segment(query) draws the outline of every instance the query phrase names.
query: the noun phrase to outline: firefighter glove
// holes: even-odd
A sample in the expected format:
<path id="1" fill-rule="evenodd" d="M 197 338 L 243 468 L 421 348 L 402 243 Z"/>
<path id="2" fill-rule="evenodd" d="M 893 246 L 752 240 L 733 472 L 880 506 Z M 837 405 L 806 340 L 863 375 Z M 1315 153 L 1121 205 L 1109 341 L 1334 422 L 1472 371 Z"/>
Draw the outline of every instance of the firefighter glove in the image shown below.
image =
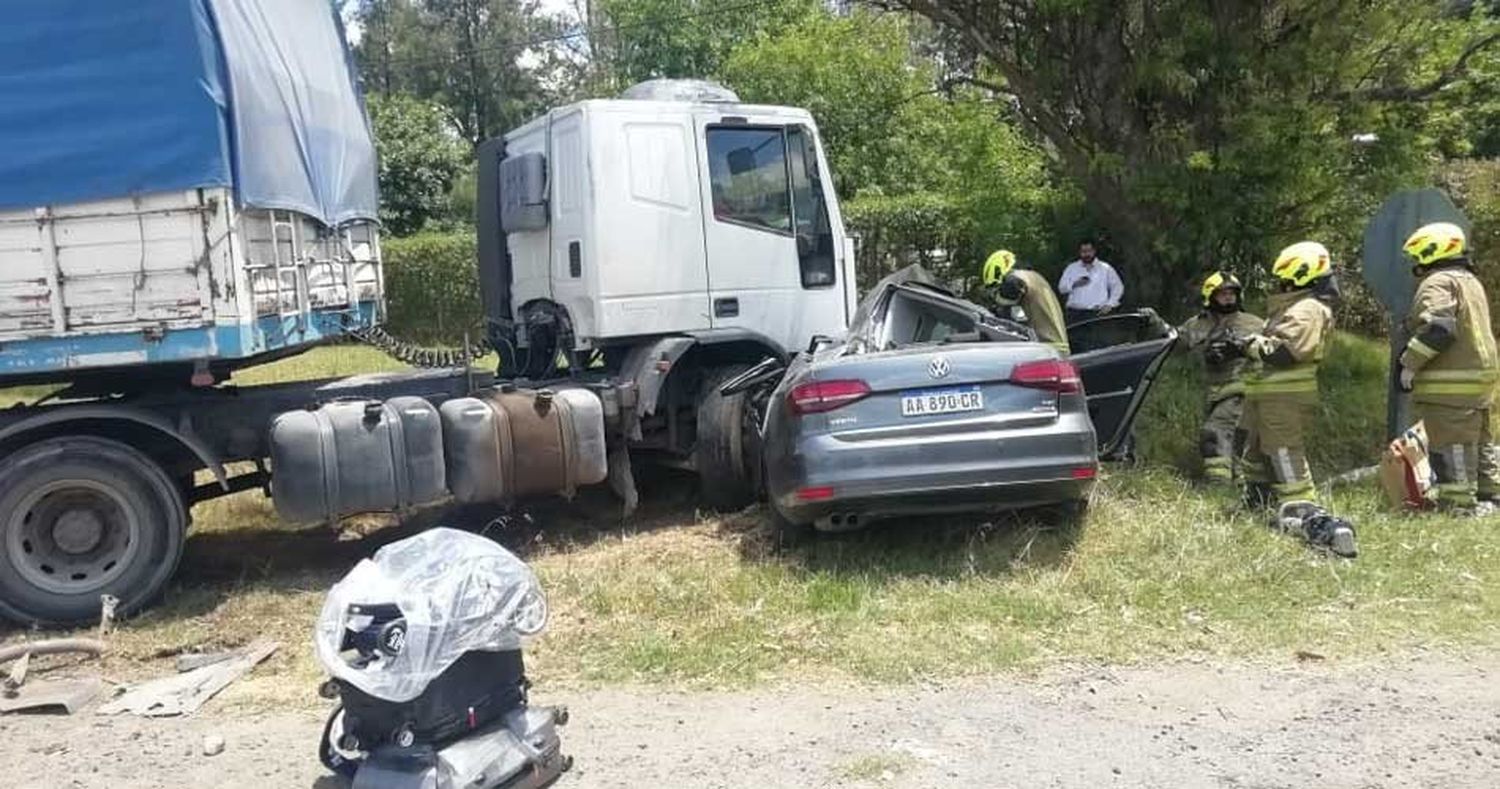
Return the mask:
<path id="1" fill-rule="evenodd" d="M 1400 369 L 1398 383 L 1402 392 L 1411 392 L 1413 388 L 1416 371 L 1414 368 L 1402 365 Z"/>

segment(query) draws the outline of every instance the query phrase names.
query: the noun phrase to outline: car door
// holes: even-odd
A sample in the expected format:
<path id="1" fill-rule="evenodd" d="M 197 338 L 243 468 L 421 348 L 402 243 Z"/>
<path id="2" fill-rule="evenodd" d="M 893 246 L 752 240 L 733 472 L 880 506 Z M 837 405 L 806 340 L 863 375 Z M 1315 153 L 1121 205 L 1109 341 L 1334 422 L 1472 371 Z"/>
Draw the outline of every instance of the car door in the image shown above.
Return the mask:
<path id="1" fill-rule="evenodd" d="M 841 334 L 848 321 L 849 283 L 844 282 L 842 231 L 831 215 L 815 132 L 810 127 L 773 116 L 721 116 L 705 113 L 699 120 L 704 239 L 707 256 L 712 326 L 717 329 L 743 328 L 769 336 L 789 350 L 804 346 L 812 336 Z"/>
<path id="2" fill-rule="evenodd" d="M 1124 312 L 1087 320 L 1068 326 L 1069 342 L 1074 351 L 1070 358 L 1079 372 L 1087 398 L 1090 417 L 1094 424 L 1101 458 L 1110 459 L 1118 456 L 1149 390 L 1177 340 L 1177 332 L 1152 312 L 1144 311 Z"/>

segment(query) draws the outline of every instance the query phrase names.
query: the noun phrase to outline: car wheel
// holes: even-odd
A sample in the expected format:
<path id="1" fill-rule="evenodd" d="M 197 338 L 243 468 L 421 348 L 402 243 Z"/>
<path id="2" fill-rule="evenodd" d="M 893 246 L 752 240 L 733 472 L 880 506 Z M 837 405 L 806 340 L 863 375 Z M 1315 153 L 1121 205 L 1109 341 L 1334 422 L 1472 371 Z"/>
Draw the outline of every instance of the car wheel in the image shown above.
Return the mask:
<path id="1" fill-rule="evenodd" d="M 66 625 L 98 621 L 102 594 L 119 599 L 117 613 L 122 616 L 140 609 L 159 593 L 173 573 L 182 553 L 187 520 L 183 497 L 175 481 L 147 456 L 124 444 L 103 438 L 69 437 L 46 440 L 20 449 L 0 462 L 0 615 L 22 623 Z"/>
<path id="2" fill-rule="evenodd" d="M 706 374 L 697 412 L 697 431 L 694 449 L 694 466 L 698 475 L 701 500 L 706 507 L 720 511 L 733 511 L 741 509 L 753 502 L 757 494 L 758 469 L 760 464 L 758 428 L 753 419 L 753 412 L 744 393 L 726 397 L 717 391 L 723 383 L 748 369 L 743 365 L 710 369 Z"/>

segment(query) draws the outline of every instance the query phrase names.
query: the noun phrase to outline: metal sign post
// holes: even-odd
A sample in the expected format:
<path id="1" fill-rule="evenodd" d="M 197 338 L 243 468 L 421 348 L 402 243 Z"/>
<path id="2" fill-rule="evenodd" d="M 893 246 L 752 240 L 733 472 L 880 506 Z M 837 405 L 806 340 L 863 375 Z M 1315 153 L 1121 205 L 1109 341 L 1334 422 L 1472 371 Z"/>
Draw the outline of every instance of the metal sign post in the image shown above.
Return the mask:
<path id="1" fill-rule="evenodd" d="M 1442 221 L 1456 223 L 1468 233 L 1470 222 L 1443 191 L 1430 188 L 1399 192 L 1388 199 L 1367 226 L 1363 238 L 1362 273 L 1365 282 L 1386 308 L 1390 321 L 1391 361 L 1388 385 L 1387 438 L 1392 440 L 1410 425 L 1410 399 L 1399 389 L 1397 361 L 1407 342 L 1403 323 L 1413 297 L 1415 282 L 1411 271 L 1412 263 L 1403 253 L 1401 247 L 1412 232 L 1425 224 Z"/>

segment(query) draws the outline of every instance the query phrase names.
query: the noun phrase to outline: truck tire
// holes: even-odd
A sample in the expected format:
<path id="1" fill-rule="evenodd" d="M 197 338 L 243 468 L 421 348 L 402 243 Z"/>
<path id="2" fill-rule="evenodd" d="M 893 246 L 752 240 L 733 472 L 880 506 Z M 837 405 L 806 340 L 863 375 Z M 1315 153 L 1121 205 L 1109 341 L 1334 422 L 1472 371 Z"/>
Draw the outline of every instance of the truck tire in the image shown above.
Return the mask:
<path id="1" fill-rule="evenodd" d="M 725 397 L 718 393 L 719 386 L 748 368 L 744 365 L 707 369 L 698 404 L 696 441 L 693 452 L 694 467 L 698 475 L 701 502 L 708 508 L 722 512 L 736 511 L 749 505 L 757 498 L 759 476 L 756 472 L 760 465 L 758 432 L 744 394 Z"/>
<path id="2" fill-rule="evenodd" d="M 118 597 L 117 615 L 127 615 L 142 608 L 160 592 L 174 572 L 182 553 L 187 519 L 182 493 L 160 466 L 144 454 L 118 441 L 94 437 L 59 437 L 28 445 L 0 460 L 0 615 L 25 625 L 71 625 L 98 621 L 102 594 Z"/>

